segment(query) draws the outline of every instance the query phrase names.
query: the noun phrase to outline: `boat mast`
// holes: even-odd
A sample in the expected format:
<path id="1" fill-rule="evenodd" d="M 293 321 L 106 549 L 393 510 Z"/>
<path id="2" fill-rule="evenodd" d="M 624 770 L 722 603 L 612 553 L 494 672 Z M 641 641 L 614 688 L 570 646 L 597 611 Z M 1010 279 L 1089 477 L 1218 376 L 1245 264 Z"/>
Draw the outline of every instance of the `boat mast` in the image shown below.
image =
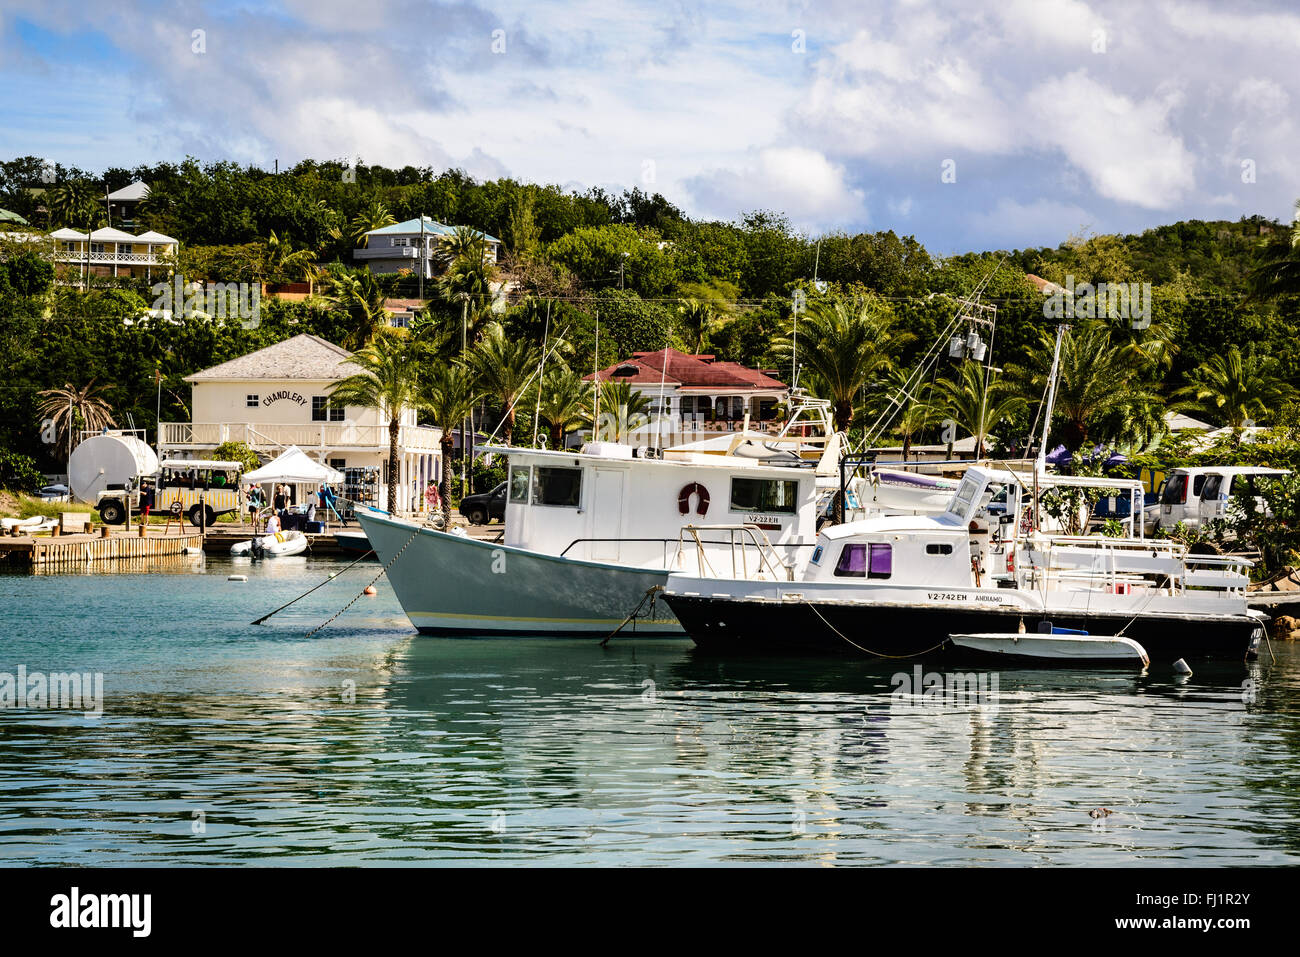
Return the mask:
<path id="1" fill-rule="evenodd" d="M 1042 435 L 1034 470 L 1034 529 L 1040 528 L 1039 502 L 1039 476 L 1046 473 L 1046 446 L 1052 418 L 1058 380 L 1060 352 L 1064 333 L 1071 327 L 1067 324 L 1058 325 L 1052 364 L 1049 376 L 1049 384 Z"/>

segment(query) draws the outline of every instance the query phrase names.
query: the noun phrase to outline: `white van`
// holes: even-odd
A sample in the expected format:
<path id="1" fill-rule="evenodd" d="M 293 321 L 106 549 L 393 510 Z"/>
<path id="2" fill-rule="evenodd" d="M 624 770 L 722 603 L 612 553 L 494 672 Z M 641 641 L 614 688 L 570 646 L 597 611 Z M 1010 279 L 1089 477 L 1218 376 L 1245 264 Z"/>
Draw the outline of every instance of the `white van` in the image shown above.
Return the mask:
<path id="1" fill-rule="evenodd" d="M 1258 477 L 1276 478 L 1290 474 L 1287 470 L 1241 466 L 1211 466 L 1171 470 L 1162 489 L 1156 528 L 1171 529 L 1181 521 L 1187 528 L 1199 528 L 1203 522 L 1227 517 L 1227 508 L 1235 491 L 1253 487 L 1253 480 Z M 1260 508 L 1264 507 L 1263 499 L 1258 499 Z"/>

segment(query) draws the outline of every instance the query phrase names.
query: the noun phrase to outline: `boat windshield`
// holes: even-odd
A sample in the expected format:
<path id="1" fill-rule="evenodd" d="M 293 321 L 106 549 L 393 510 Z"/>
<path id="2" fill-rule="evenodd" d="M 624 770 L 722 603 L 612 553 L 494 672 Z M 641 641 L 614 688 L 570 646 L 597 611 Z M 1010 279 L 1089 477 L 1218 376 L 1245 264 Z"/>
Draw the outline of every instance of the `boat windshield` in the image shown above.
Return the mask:
<path id="1" fill-rule="evenodd" d="M 948 506 L 947 511 L 959 518 L 963 522 L 967 520 L 973 504 L 978 497 L 982 488 L 982 483 L 970 476 L 966 476 L 963 480 L 957 491 Z"/>

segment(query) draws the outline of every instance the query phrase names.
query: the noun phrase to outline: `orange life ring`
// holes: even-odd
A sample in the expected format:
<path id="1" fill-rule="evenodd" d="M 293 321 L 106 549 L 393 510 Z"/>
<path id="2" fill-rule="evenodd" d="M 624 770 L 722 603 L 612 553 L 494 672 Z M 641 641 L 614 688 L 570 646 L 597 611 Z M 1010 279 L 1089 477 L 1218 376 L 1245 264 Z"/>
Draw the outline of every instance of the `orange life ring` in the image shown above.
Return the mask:
<path id="1" fill-rule="evenodd" d="M 678 504 L 680 514 L 685 515 L 690 511 L 690 499 L 693 493 L 699 496 L 696 508 L 696 513 L 701 516 L 705 515 L 709 506 L 710 498 L 708 491 L 703 485 L 697 482 L 693 482 L 684 486 L 679 493 Z"/>

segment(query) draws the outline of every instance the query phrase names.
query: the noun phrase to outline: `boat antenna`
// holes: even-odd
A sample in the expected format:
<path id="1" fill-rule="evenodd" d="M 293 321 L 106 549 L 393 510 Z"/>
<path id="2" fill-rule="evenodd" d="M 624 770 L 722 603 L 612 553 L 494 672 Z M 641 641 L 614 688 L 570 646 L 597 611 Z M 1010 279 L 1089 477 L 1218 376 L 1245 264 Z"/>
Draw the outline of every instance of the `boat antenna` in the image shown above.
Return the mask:
<path id="1" fill-rule="evenodd" d="M 532 447 L 537 448 L 539 418 L 540 414 L 540 403 L 544 378 L 545 363 L 547 356 L 547 344 L 549 333 L 549 320 L 551 308 L 551 300 L 548 298 L 545 324 L 544 328 L 543 351 L 538 376 L 538 388 L 535 408 Z"/>

